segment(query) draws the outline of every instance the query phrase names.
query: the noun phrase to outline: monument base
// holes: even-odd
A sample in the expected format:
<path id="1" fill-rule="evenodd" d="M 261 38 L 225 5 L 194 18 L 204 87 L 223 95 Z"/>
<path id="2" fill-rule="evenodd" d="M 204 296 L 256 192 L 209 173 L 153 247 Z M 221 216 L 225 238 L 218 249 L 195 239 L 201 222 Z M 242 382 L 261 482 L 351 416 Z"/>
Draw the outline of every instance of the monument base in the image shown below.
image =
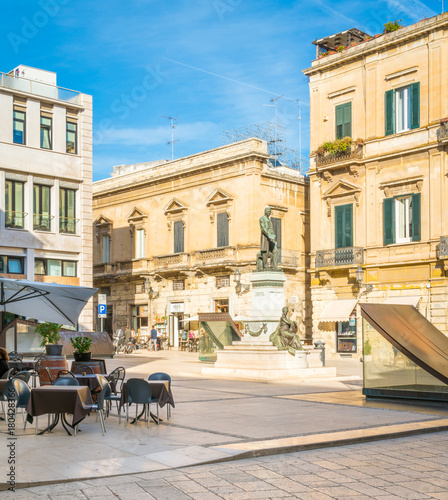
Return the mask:
<path id="1" fill-rule="evenodd" d="M 307 359 L 309 355 L 309 350 L 299 351 L 293 356 L 287 351 L 279 351 L 271 342 L 250 338 L 244 338 L 240 341 L 236 341 L 230 346 L 225 346 L 223 350 L 217 351 L 217 360 L 213 367 L 204 366 L 201 371 L 202 375 L 219 378 L 254 380 L 262 382 L 298 381 L 313 378 L 331 378 L 336 376 L 336 367 L 309 367 Z"/>

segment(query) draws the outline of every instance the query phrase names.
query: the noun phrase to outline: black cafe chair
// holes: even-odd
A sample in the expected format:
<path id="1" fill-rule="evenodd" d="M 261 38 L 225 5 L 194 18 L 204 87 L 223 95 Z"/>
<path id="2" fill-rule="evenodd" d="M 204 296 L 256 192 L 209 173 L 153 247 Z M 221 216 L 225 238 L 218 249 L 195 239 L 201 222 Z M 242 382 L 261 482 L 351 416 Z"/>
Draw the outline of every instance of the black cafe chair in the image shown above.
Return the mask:
<path id="1" fill-rule="evenodd" d="M 148 381 L 153 380 L 169 381 L 169 393 L 171 390 L 171 378 L 168 374 L 161 372 L 157 372 L 152 374 L 148 377 Z M 167 419 L 169 419 L 171 415 L 171 405 L 167 403 Z"/>

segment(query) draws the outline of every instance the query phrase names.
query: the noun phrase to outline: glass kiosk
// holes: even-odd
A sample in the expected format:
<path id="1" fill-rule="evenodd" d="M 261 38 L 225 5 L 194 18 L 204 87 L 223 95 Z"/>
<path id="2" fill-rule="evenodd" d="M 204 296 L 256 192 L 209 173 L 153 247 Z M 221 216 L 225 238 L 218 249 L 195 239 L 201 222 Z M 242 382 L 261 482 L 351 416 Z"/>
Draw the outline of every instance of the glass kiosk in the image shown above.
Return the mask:
<path id="1" fill-rule="evenodd" d="M 200 361 L 209 362 L 214 362 L 217 358 L 216 350 L 222 350 L 227 345 L 231 345 L 233 341 L 240 340 L 242 336 L 238 328 L 228 313 L 198 313 L 199 331 L 199 339 L 198 348 Z"/>

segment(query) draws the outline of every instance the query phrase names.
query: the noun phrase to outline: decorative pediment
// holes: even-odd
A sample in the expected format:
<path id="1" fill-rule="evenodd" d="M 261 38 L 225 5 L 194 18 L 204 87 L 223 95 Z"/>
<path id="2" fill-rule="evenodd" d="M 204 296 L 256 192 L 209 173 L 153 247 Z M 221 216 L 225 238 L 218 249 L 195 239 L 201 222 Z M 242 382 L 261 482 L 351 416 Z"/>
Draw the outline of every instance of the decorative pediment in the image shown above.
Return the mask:
<path id="1" fill-rule="evenodd" d="M 149 216 L 143 210 L 137 207 L 134 207 L 134 208 L 129 214 L 127 217 L 128 222 L 133 222 L 140 221 Z"/>
<path id="2" fill-rule="evenodd" d="M 111 233 L 113 222 L 112 220 L 103 214 L 100 214 L 94 222 L 93 225 L 95 229 L 95 235 L 98 242 L 100 242 L 101 236 L 111 236 Z"/>
<path id="3" fill-rule="evenodd" d="M 230 202 L 233 201 L 233 197 L 221 189 L 217 187 L 213 192 L 206 200 L 206 205 L 208 206 L 213 205 L 217 205 Z"/>
<path id="4" fill-rule="evenodd" d="M 420 192 L 422 191 L 424 176 L 414 176 L 416 177 L 411 177 L 394 180 L 380 183 L 379 187 L 384 190 L 384 193 L 386 198 L 407 194 Z"/>
<path id="5" fill-rule="evenodd" d="M 176 198 L 174 198 L 170 200 L 170 201 L 165 207 L 164 209 L 165 215 L 184 211 L 188 209 L 187 204 L 186 206 L 183 202 Z"/>
<path id="6" fill-rule="evenodd" d="M 360 196 L 361 188 L 347 181 L 340 180 L 323 194 L 323 198 L 326 202 L 327 206 L 327 213 L 328 217 L 331 217 L 331 207 L 334 202 L 338 203 L 342 201 L 352 202 L 355 201 L 356 205 L 359 206 L 359 200 Z"/>
<path id="7" fill-rule="evenodd" d="M 100 214 L 95 220 L 93 224 L 96 226 L 101 226 L 112 225 L 113 221 L 103 214 Z"/>

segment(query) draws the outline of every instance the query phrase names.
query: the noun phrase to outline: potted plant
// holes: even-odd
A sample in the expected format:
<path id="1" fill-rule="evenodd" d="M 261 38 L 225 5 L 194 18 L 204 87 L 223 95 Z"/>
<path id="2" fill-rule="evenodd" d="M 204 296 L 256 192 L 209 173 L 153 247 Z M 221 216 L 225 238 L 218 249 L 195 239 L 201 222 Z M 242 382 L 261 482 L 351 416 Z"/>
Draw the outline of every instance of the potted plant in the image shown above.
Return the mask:
<path id="1" fill-rule="evenodd" d="M 364 342 L 363 353 L 363 357 L 364 361 L 369 362 L 370 362 L 372 358 L 371 353 L 372 351 L 372 347 L 368 339 Z"/>
<path id="2" fill-rule="evenodd" d="M 72 346 L 74 350 L 74 357 L 75 361 L 89 361 L 91 358 L 91 353 L 89 350 L 93 341 L 89 337 L 77 336 L 70 339 Z"/>
<path id="3" fill-rule="evenodd" d="M 59 332 L 63 324 L 59 324 L 48 322 L 38 324 L 35 328 L 35 332 L 36 332 L 42 336 L 43 340 L 40 346 L 46 348 L 46 356 L 61 356 L 62 353 L 63 345 L 58 345 L 57 343 L 61 337 Z"/>

